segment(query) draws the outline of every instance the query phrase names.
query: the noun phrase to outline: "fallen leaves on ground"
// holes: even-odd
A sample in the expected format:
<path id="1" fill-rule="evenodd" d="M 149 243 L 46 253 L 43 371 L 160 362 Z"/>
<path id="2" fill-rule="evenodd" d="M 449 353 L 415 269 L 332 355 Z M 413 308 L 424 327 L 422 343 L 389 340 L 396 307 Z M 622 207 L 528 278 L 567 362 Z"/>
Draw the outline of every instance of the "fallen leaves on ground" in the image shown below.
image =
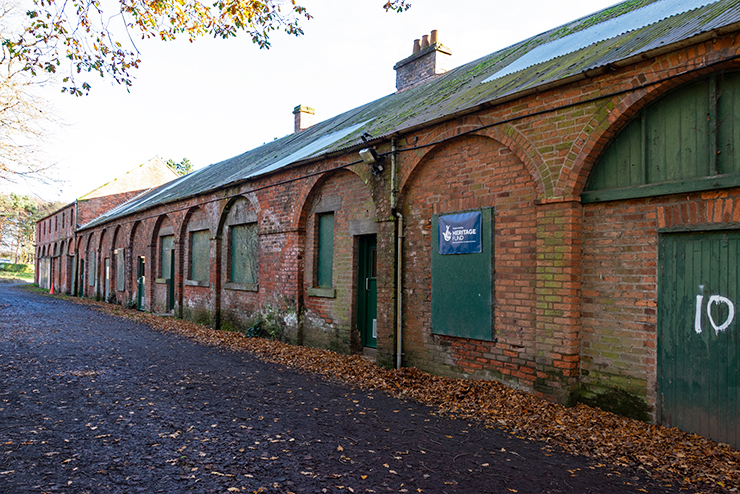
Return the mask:
<path id="1" fill-rule="evenodd" d="M 542 399 L 520 390 L 515 390 L 495 381 L 476 381 L 432 375 L 414 368 L 384 369 L 358 355 L 340 355 L 328 350 L 288 345 L 272 340 L 245 337 L 240 333 L 215 330 L 184 320 L 124 309 L 119 306 L 83 299 L 68 300 L 95 306 L 106 313 L 143 323 L 155 329 L 182 335 L 205 345 L 249 352 L 261 360 L 315 373 L 365 389 L 382 390 L 397 398 L 413 400 L 436 407 L 441 412 L 467 419 L 482 419 L 488 426 L 505 429 L 519 438 L 541 441 L 574 454 L 586 455 L 600 463 L 596 466 L 623 466 L 643 470 L 666 481 L 675 482 L 698 492 L 737 492 L 740 487 L 740 452 L 724 444 L 720 444 L 695 434 L 629 419 L 580 404 L 569 408 Z"/>

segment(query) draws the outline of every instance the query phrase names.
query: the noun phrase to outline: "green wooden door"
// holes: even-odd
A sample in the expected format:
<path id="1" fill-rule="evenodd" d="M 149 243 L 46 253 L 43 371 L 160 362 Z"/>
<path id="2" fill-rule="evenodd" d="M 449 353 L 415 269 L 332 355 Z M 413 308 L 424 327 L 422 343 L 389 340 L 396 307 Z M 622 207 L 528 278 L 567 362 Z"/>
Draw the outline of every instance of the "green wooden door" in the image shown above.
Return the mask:
<path id="1" fill-rule="evenodd" d="M 364 347 L 376 348 L 377 344 L 377 243 L 376 235 L 360 236 L 359 245 L 359 258 L 357 292 L 358 296 L 357 305 L 358 309 L 357 316 L 357 324 Z"/>
<path id="2" fill-rule="evenodd" d="M 740 350 L 736 309 L 740 287 L 740 231 L 717 231 L 686 233 L 662 234 L 660 238 L 660 268 L 658 306 L 658 421 L 664 425 L 677 427 L 688 432 L 694 432 L 737 448 L 740 444 L 740 387 L 738 381 L 738 354 Z"/>
<path id="3" fill-rule="evenodd" d="M 145 310 L 145 259 L 142 255 L 138 258 L 137 285 L 137 310 Z"/>

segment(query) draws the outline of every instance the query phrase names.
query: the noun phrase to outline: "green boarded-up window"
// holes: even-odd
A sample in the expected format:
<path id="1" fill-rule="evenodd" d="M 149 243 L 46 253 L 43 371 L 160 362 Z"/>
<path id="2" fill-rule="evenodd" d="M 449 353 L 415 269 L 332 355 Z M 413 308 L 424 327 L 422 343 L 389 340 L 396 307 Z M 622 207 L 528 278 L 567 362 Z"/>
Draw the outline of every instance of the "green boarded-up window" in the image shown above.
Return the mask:
<path id="1" fill-rule="evenodd" d="M 493 340 L 493 220 L 492 208 L 480 210 L 480 232 L 470 237 L 459 235 L 461 242 L 480 242 L 480 252 L 457 254 L 444 254 L 445 249 L 440 249 L 440 237 L 451 234 L 447 230 L 440 232 L 439 225 L 439 217 L 462 216 L 454 213 L 432 216 L 432 312 L 431 317 L 433 333 L 489 341 Z M 478 249 L 469 248 L 462 251 L 473 251 Z"/>
<path id="2" fill-rule="evenodd" d="M 189 279 L 196 281 L 209 281 L 210 234 L 208 230 L 195 231 L 190 233 L 190 262 Z"/>
<path id="3" fill-rule="evenodd" d="M 332 287 L 333 265 L 334 229 L 334 213 L 317 215 L 317 235 L 318 239 L 317 243 L 316 282 L 316 287 L 327 288 Z"/>
<path id="4" fill-rule="evenodd" d="M 174 246 L 174 235 L 169 235 L 167 236 L 162 236 L 161 239 L 160 264 L 160 278 L 166 279 L 170 279 L 171 275 L 170 252 Z"/>
<path id="5" fill-rule="evenodd" d="M 89 279 L 89 286 L 95 286 L 96 260 L 96 253 L 94 252 L 90 252 L 89 267 L 88 275 Z"/>
<path id="6" fill-rule="evenodd" d="M 125 291 L 125 268 L 124 249 L 118 249 L 115 251 L 116 261 L 116 287 L 117 291 Z"/>
<path id="7" fill-rule="evenodd" d="M 734 187 L 740 185 L 740 73 L 736 72 L 711 76 L 681 87 L 640 111 L 634 120 L 615 137 L 596 161 L 582 196 L 584 202 L 604 201 L 715 189 L 719 187 Z"/>
<path id="8" fill-rule="evenodd" d="M 258 246 L 257 223 L 249 223 L 251 224 L 236 225 L 230 226 L 230 281 L 234 283 L 254 284 L 258 284 Z"/>

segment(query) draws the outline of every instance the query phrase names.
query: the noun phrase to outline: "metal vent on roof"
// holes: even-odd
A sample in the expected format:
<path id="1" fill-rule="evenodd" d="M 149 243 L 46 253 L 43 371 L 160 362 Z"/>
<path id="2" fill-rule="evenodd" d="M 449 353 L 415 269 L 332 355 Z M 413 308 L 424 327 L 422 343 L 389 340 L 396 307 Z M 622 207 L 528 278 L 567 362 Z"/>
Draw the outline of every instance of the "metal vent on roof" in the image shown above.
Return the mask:
<path id="1" fill-rule="evenodd" d="M 636 10 L 608 20 L 580 31 L 537 47 L 515 60 L 510 64 L 481 82 L 486 83 L 532 66 L 579 50 L 594 44 L 623 34 L 629 31 L 640 29 L 670 17 L 715 3 L 720 0 L 661 0 Z"/>

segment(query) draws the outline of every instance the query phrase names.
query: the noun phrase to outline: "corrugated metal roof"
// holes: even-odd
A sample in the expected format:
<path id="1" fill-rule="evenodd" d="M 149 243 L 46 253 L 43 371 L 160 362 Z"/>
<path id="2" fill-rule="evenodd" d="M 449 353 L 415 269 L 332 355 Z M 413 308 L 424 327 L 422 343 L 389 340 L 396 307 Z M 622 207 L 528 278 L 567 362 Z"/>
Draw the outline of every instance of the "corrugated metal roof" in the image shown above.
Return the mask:
<path id="1" fill-rule="evenodd" d="M 383 137 L 471 110 L 483 104 L 490 104 L 526 91 L 678 43 L 704 33 L 740 23 L 740 0 L 628 0 L 519 43 L 452 70 L 428 82 L 399 93 L 395 93 L 317 124 L 301 132 L 271 142 L 240 155 L 189 174 L 131 201 L 88 224 L 94 226 L 114 218 L 217 189 L 232 183 L 273 172 L 281 168 L 361 145 L 360 135 L 364 132 L 376 137 Z M 557 57 L 561 50 L 536 52 L 538 48 L 563 40 L 576 40 L 580 48 Z M 518 65 L 527 66 L 507 75 L 501 74 L 519 60 L 526 60 Z M 618 26 L 619 34 L 607 39 L 600 39 L 616 31 L 610 26 Z M 525 58 L 529 53 L 533 53 L 528 63 Z"/>
<path id="2" fill-rule="evenodd" d="M 714 3 L 719 0 L 661 0 L 608 20 L 536 47 L 486 79 L 481 83 L 486 83 L 540 63 L 569 54 L 600 42 L 622 35 L 631 30 L 641 29 L 654 23 L 682 13 Z"/>

